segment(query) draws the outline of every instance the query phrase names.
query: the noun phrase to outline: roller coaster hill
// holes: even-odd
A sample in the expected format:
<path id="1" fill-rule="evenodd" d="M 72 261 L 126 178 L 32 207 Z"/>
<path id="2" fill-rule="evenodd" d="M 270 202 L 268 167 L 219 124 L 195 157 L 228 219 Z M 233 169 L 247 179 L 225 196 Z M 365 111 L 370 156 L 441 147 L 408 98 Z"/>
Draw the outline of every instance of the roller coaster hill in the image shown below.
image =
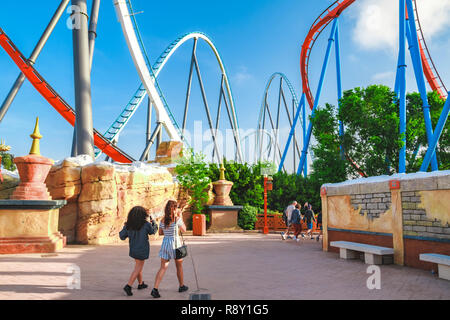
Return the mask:
<path id="1" fill-rule="evenodd" d="M 172 141 L 179 141 L 189 148 L 189 142 L 185 136 L 190 113 L 189 107 L 193 81 L 197 80 L 213 144 L 212 159 L 220 163 L 223 156 L 219 147 L 218 130 L 226 124 L 232 130 L 234 154 L 234 160 L 241 163 L 268 160 L 277 164 L 279 171 L 295 171 L 299 174 L 307 175 L 312 128 L 309 118 L 313 118 L 318 107 L 331 55 L 334 48 L 338 102 L 342 97 L 339 22 L 340 17 L 356 0 L 336 0 L 314 20 L 302 44 L 300 58 L 301 88 L 295 88 L 283 72 L 274 72 L 268 80 L 263 95 L 255 132 L 242 136 L 230 83 L 222 57 L 211 39 L 203 32 L 194 32 L 183 35 L 173 41 L 152 64 L 144 44 L 131 0 L 112 0 L 129 51 L 141 83 L 119 114 L 105 132 L 101 133 L 93 128 L 90 73 L 92 66 L 100 4 L 100 0 L 93 0 L 91 11 L 88 16 L 87 0 L 72 0 L 74 82 L 75 109 L 71 107 L 55 89 L 38 73 L 35 63 L 44 46 L 71 0 L 62 0 L 30 56 L 25 57 L 4 30 L 0 28 L 0 45 L 21 71 L 0 108 L 1 122 L 25 80 L 29 81 L 36 90 L 74 129 L 72 156 L 87 154 L 95 158 L 105 155 L 109 160 L 119 163 L 148 160 L 151 147 L 160 145 L 163 132 Z M 399 48 L 394 89 L 399 102 L 400 134 L 406 133 L 406 50 L 408 46 L 417 87 L 421 97 L 428 144 L 420 171 L 438 170 L 436 148 L 446 122 L 450 107 L 447 90 L 433 61 L 422 31 L 416 0 L 399 0 Z M 174 53 L 182 46 L 192 42 L 187 87 L 183 112 L 173 112 L 158 82 L 158 77 Z M 136 159 L 118 147 L 119 137 L 144 101 L 147 101 L 147 126 L 145 134 L 145 148 Z M 214 114 L 211 109 L 211 101 L 207 96 L 197 54 L 198 42 L 204 42 L 214 55 L 220 70 L 220 83 L 217 108 Z M 316 41 L 323 32 L 329 33 L 328 41 L 316 91 L 312 93 L 309 76 L 310 61 Z M 436 125 L 432 126 L 426 88 L 427 83 L 432 90 L 438 93 L 446 102 Z M 399 153 L 399 173 L 405 173 L 406 163 L 406 146 Z M 366 175 L 341 146 L 341 156 L 346 158 L 359 174 Z M 274 85 L 278 91 L 277 103 L 270 106 L 269 92 Z M 249 140 L 253 149 L 246 156 L 242 145 Z M 339 134 L 344 135 L 344 124 L 339 121 Z M 282 127 L 290 128 L 285 136 L 280 133 Z M 156 118 L 153 124 L 152 111 Z"/>

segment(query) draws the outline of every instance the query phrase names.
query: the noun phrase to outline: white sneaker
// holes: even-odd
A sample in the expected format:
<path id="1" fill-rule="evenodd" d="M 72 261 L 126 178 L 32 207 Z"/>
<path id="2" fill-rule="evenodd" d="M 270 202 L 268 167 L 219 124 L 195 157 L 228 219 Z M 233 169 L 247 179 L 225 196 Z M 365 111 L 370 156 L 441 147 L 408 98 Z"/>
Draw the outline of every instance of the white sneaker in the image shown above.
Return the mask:
<path id="1" fill-rule="evenodd" d="M 298 242 L 301 240 L 298 238 L 295 240 Z"/>

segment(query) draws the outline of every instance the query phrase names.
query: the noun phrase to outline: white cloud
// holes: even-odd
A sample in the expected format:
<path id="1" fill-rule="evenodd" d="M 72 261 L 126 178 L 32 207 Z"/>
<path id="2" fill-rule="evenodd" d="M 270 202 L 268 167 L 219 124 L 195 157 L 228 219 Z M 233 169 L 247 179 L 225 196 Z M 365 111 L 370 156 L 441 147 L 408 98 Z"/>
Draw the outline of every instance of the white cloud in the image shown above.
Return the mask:
<path id="1" fill-rule="evenodd" d="M 360 45 L 362 49 L 371 50 L 385 49 L 390 50 L 398 48 L 398 18 L 399 2 L 391 0 L 362 0 L 355 3 L 356 15 L 356 25 L 353 31 L 353 40 Z M 427 41 L 430 42 L 432 38 L 450 26 L 450 19 L 447 18 L 450 14 L 450 0 L 416 0 L 422 29 Z"/>
<path id="2" fill-rule="evenodd" d="M 247 81 L 252 79 L 254 77 L 248 71 L 247 67 L 243 66 L 241 66 L 240 68 L 239 66 L 239 71 L 235 74 L 233 75 L 233 79 L 236 84 L 239 85 Z"/>

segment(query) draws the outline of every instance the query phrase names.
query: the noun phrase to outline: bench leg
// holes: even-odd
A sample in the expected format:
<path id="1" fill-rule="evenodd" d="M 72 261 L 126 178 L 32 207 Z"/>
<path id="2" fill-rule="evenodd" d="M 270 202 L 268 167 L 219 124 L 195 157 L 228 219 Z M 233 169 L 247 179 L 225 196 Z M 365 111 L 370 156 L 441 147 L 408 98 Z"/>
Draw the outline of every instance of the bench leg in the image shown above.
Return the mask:
<path id="1" fill-rule="evenodd" d="M 356 251 L 343 248 L 340 248 L 340 258 L 343 259 L 356 259 L 358 256 L 358 252 Z"/>
<path id="2" fill-rule="evenodd" d="M 381 265 L 382 263 L 382 257 L 381 255 L 377 255 L 369 253 L 364 253 L 365 261 L 366 264 L 370 264 Z"/>
<path id="3" fill-rule="evenodd" d="M 446 280 L 450 280 L 450 266 L 442 265 L 443 264 L 438 264 L 438 274 L 439 278 L 446 279 Z"/>

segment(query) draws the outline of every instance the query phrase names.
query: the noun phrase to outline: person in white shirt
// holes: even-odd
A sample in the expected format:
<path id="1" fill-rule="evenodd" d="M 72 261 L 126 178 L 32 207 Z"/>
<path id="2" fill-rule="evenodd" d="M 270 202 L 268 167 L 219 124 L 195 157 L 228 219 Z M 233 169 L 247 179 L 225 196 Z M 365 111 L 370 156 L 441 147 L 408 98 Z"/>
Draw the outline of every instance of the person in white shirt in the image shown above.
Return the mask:
<path id="1" fill-rule="evenodd" d="M 291 217 L 293 210 L 295 210 L 297 203 L 298 202 L 294 201 L 285 209 L 285 217 L 286 215 L 285 221 L 286 227 L 287 225 L 286 231 L 281 233 L 282 239 L 285 240 L 288 236 L 290 239 L 289 234 L 291 224 L 290 221 L 291 221 Z"/>

